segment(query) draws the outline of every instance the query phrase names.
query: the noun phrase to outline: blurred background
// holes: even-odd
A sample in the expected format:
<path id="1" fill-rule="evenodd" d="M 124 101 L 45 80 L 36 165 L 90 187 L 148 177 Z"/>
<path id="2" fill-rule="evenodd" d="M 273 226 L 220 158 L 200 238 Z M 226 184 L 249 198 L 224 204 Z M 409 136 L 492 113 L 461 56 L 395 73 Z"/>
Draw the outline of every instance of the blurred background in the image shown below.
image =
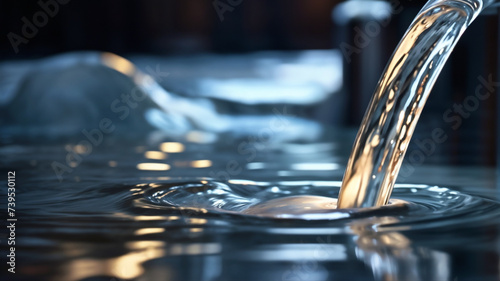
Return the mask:
<path id="1" fill-rule="evenodd" d="M 237 4 L 233 7 L 227 0 L 198 0 L 176 1 L 165 0 L 131 1 L 85 1 L 73 0 L 61 6 L 61 10 L 29 44 L 23 45 L 18 55 L 29 57 L 54 54 L 59 52 L 84 49 L 103 50 L 123 55 L 133 53 L 152 53 L 164 55 L 198 53 L 202 52 L 235 53 L 269 50 L 329 49 L 333 47 L 332 37 L 335 31 L 332 24 L 331 15 L 332 9 L 339 1 L 314 0 L 310 1 L 293 0 L 289 1 L 269 1 L 265 0 L 249 1 L 231 1 Z M 20 33 L 22 24 L 21 18 L 25 16 L 30 19 L 40 8 L 36 1 L 1 1 L 1 21 L 2 35 L 11 31 Z M 3 58 L 15 58 L 10 44 L 2 44 L 1 50 Z"/>
<path id="2" fill-rule="evenodd" d="M 0 57 L 4 64 L 4 75 L 15 68 L 10 63 L 42 58 L 67 52 L 88 50 L 111 52 L 132 60 L 140 68 L 159 68 L 170 76 L 159 83 L 164 87 L 186 97 L 207 96 L 218 100 L 218 110 L 235 115 L 261 111 L 249 108 L 249 104 L 265 106 L 288 103 L 294 115 L 318 121 L 327 126 L 356 129 L 359 125 L 369 99 L 392 51 L 424 1 L 402 1 L 252 0 L 199 0 L 171 1 L 167 0 L 123 1 L 40 0 L 36 1 L 0 1 Z M 484 79 L 497 81 L 497 15 L 493 9 L 489 14 L 481 15 L 460 41 L 429 99 L 407 155 L 414 149 L 422 151 L 414 154 L 415 163 L 445 163 L 461 165 L 494 165 L 496 161 L 496 115 L 497 109 L 496 86 L 490 87 L 493 91 L 486 101 L 469 98 Z M 446 143 L 437 145 L 430 150 L 415 145 L 417 139 L 423 141 L 432 137 L 431 132 L 436 128 L 442 128 L 448 137 Z M 465 113 L 458 112 L 455 105 L 462 105 L 467 102 Z M 4 104 L 14 95 L 2 92 Z M 422 153 L 427 157 L 420 161 Z"/>

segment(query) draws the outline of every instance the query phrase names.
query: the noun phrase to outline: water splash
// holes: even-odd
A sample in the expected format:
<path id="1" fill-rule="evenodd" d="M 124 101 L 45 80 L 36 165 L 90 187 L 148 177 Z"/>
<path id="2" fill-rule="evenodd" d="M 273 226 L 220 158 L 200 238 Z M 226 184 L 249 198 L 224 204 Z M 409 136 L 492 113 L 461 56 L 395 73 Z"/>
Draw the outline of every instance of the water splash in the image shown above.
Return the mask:
<path id="1" fill-rule="evenodd" d="M 396 186 L 394 190 L 394 198 L 390 200 L 388 205 L 377 207 L 357 209 L 336 209 L 336 198 L 340 190 L 341 182 L 335 181 L 294 181 L 272 182 L 257 182 L 245 180 L 232 180 L 228 182 L 219 182 L 202 180 L 197 182 L 174 182 L 154 184 L 149 185 L 144 191 L 144 197 L 147 203 L 172 209 L 180 209 L 185 214 L 205 214 L 220 215 L 229 214 L 240 218 L 249 217 L 274 220 L 333 221 L 341 221 L 368 218 L 375 216 L 381 217 L 388 216 L 399 217 L 396 223 L 393 219 L 390 223 L 384 222 L 376 227 L 383 227 L 390 231 L 424 228 L 439 228 L 443 226 L 452 226 L 468 220 L 475 221 L 478 214 L 495 215 L 500 211 L 499 204 L 491 200 L 469 195 L 443 187 L 409 184 Z"/>

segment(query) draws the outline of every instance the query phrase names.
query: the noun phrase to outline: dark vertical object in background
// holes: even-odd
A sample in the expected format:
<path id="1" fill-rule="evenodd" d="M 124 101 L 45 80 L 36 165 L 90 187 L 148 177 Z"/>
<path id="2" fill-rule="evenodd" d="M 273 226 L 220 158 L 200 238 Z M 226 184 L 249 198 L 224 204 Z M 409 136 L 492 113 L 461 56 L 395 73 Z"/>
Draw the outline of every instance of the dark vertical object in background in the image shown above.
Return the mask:
<path id="1" fill-rule="evenodd" d="M 392 52 L 396 46 L 398 36 L 395 32 L 391 19 L 393 12 L 390 2 L 375 0 L 371 1 L 359 0 L 350 0 L 337 5 L 334 10 L 332 15 L 338 37 L 334 46 L 341 51 L 343 60 L 343 93 L 347 106 L 343 115 L 345 119 L 344 124 L 351 126 L 359 126 L 378 81 Z"/>
<path id="2" fill-rule="evenodd" d="M 270 12 L 269 21 L 270 28 L 268 34 L 271 44 L 275 46 L 279 49 L 283 49 L 285 50 L 290 48 L 289 25 L 287 22 L 286 15 L 289 14 L 290 6 L 288 5 L 282 5 L 278 1 L 268 0 L 267 2 L 270 8 L 268 11 Z"/>
<path id="3" fill-rule="evenodd" d="M 493 91 L 486 100 L 479 100 L 476 107 L 475 93 L 477 86 L 481 84 L 480 76 L 487 81 L 489 76 L 498 77 L 496 64 L 498 52 L 497 37 L 496 14 L 487 11 L 479 16 L 462 37 L 440 75 L 431 93 L 421 116 L 407 154 L 406 164 L 415 167 L 423 164 L 492 165 L 496 163 L 496 137 L 497 127 L 495 123 L 496 104 L 498 87 L 494 87 Z M 376 0 L 371 1 L 349 0 L 338 5 L 333 11 L 333 19 L 336 24 L 337 36 L 335 45 L 343 54 L 344 82 L 342 95 L 345 100 L 344 125 L 359 127 L 372 94 L 390 56 L 418 11 L 423 7 L 426 1 L 404 1 L 395 6 L 393 2 Z M 432 140 L 432 132 L 436 129 L 443 129 L 448 139 L 443 143 L 430 144 L 427 140 Z M 380 4 L 382 8 L 384 3 L 392 7 L 389 14 L 383 13 L 382 9 L 374 7 Z M 462 116 L 456 111 L 456 106 L 463 106 L 468 111 Z M 413 151 L 422 157 L 409 158 Z M 373 28 L 377 23 L 379 28 Z"/>
<path id="4" fill-rule="evenodd" d="M 496 107 L 496 122 L 495 126 L 496 130 L 496 145 L 495 143 L 496 149 L 496 162 L 497 184 L 497 199 L 500 199 L 500 98 L 497 98 Z M 497 29 L 497 34 L 496 43 L 500 48 L 500 16 L 497 16 L 497 21 L 496 25 Z M 496 74 L 497 81 L 500 81 L 500 55 L 497 55 L 496 59 L 497 75 Z M 500 15 L 500 7 L 497 7 L 496 10 L 497 15 Z M 499 229 L 500 232 L 500 226 Z"/>
<path id="5" fill-rule="evenodd" d="M 212 35 L 213 48 L 218 51 L 223 52 L 227 52 L 233 50 L 244 50 L 245 48 L 246 35 L 244 27 L 243 8 L 235 8 L 231 11 L 221 12 L 217 13 L 214 6 L 214 11 L 213 20 L 216 21 Z M 265 15 L 265 9 L 260 16 L 261 18 Z M 246 4 L 244 3 L 239 6 Z"/>

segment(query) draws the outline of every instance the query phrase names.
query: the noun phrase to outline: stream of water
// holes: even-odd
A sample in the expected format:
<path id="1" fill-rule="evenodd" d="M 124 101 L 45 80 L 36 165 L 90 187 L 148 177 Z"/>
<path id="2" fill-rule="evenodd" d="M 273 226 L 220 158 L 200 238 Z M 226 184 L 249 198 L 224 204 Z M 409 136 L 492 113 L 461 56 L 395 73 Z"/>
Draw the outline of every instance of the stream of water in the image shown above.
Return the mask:
<path id="1" fill-rule="evenodd" d="M 447 59 L 463 33 L 484 7 L 484 3 L 480 1 L 431 0 L 423 8 L 416 17 L 396 49 L 386 68 L 379 82 L 363 120 L 354 145 L 345 174 L 339 198 L 339 208 L 353 208 L 379 206 L 385 205 L 389 200 L 409 143 L 421 113 L 429 94 Z"/>
<path id="2" fill-rule="evenodd" d="M 388 205 L 396 179 L 414 130 L 429 94 L 446 61 L 462 34 L 484 7 L 483 1 L 432 0 L 425 5 L 416 17 L 399 44 L 381 77 L 354 143 L 337 201 L 335 197 L 312 197 L 308 195 L 298 195 L 275 199 L 256 204 L 251 200 L 241 204 L 245 214 L 271 216 L 278 218 L 286 218 L 290 217 L 307 219 L 325 217 L 325 213 L 331 212 L 331 219 L 339 216 L 337 209 L 367 208 Z M 221 192 L 225 189 L 217 189 Z M 171 203 L 176 204 L 175 199 Z"/>

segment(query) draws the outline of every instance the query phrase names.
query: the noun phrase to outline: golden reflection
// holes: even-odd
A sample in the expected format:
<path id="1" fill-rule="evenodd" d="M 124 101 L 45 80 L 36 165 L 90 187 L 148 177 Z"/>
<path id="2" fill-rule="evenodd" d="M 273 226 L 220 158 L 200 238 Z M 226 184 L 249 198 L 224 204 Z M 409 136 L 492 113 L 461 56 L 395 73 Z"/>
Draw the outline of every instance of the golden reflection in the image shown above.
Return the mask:
<path id="1" fill-rule="evenodd" d="M 78 154 L 85 154 L 90 152 L 87 146 L 83 145 L 78 144 L 80 145 L 76 145 L 73 147 L 73 151 L 77 153 Z"/>
<path id="2" fill-rule="evenodd" d="M 135 71 L 135 67 L 134 66 L 131 62 L 124 58 L 111 53 L 103 53 L 101 58 L 104 64 L 109 67 L 128 76 L 132 75 Z"/>
<path id="3" fill-rule="evenodd" d="M 117 166 L 117 162 L 115 161 L 109 161 L 108 164 L 110 167 L 116 167 Z"/>
<path id="4" fill-rule="evenodd" d="M 372 269 L 375 279 L 380 280 L 449 280 L 450 275 L 449 266 L 449 256 L 444 253 L 421 247 L 416 248 L 412 245 L 412 241 L 404 235 L 396 231 L 384 231 L 384 225 L 394 224 L 400 221 L 395 217 L 375 217 L 373 218 L 357 220 L 350 225 L 351 231 L 356 235 L 355 238 L 356 247 L 355 251 L 357 258 L 363 262 Z M 427 264 L 426 270 L 413 270 L 411 269 L 422 268 L 422 264 Z"/>
<path id="5" fill-rule="evenodd" d="M 161 160 L 163 160 L 167 158 L 167 154 L 163 152 L 159 151 L 147 151 L 144 153 L 144 157 L 148 159 Z"/>
<path id="6" fill-rule="evenodd" d="M 165 229 L 163 228 L 141 228 L 143 229 L 138 229 L 133 233 L 138 236 L 142 235 L 153 234 L 161 233 L 165 232 Z"/>
<path id="7" fill-rule="evenodd" d="M 403 141 L 400 143 L 399 150 L 401 151 L 405 151 L 407 147 L 408 143 L 408 141 Z M 393 172 L 396 171 L 395 169 Z"/>
<path id="8" fill-rule="evenodd" d="M 163 171 L 168 170 L 170 169 L 170 165 L 162 163 L 141 163 L 137 164 L 137 169 L 140 170 L 159 171 Z"/>
<path id="9" fill-rule="evenodd" d="M 153 248 L 162 247 L 165 245 L 163 241 L 152 241 L 144 240 L 142 241 L 133 241 L 125 243 L 125 247 L 130 250 L 138 250 L 150 248 L 155 247 Z"/>
<path id="10" fill-rule="evenodd" d="M 167 221 L 172 221 L 179 220 L 182 218 L 178 216 L 169 216 L 167 217 L 166 218 Z"/>
<path id="11" fill-rule="evenodd" d="M 127 243 L 126 247 L 134 251 L 118 257 L 106 259 L 92 259 L 88 258 L 74 259 L 69 259 L 67 264 L 64 266 L 64 270 L 59 277 L 53 280 L 60 281 L 75 281 L 97 276 L 112 276 L 126 280 L 138 278 L 144 273 L 143 263 L 147 261 L 161 257 L 165 255 L 165 243 L 160 241 L 139 241 Z M 76 248 L 73 245 L 71 249 Z M 78 246 L 83 248 L 83 245 Z M 74 250 L 69 250 L 73 252 Z"/>
<path id="12" fill-rule="evenodd" d="M 405 139 L 407 135 L 406 136 L 407 125 L 403 125 L 401 128 L 400 132 L 399 133 L 399 140 L 401 140 Z"/>
<path id="13" fill-rule="evenodd" d="M 184 145 L 182 143 L 176 142 L 165 142 L 160 145 L 160 150 L 167 153 L 180 153 L 184 151 L 185 149 Z"/>
<path id="14" fill-rule="evenodd" d="M 117 212 L 113 213 L 113 215 L 114 217 L 137 221 L 168 221 L 169 219 L 174 217 L 178 218 L 180 217 L 174 216 L 142 216 L 132 215 L 121 212 Z"/>
<path id="15" fill-rule="evenodd" d="M 124 279 L 129 279 L 136 278 L 143 274 L 144 270 L 141 264 L 146 261 L 161 257 L 165 255 L 164 246 L 164 242 L 160 241 L 139 241 L 127 243 L 127 247 L 135 251 L 122 256 L 108 261 L 111 275 Z"/>
<path id="16" fill-rule="evenodd" d="M 372 157 L 370 149 L 366 149 L 366 146 L 362 153 L 359 157 L 358 162 L 353 165 L 355 166 L 348 169 L 346 169 L 344 179 L 342 183 L 342 187 L 339 194 L 337 208 L 341 209 L 344 208 L 352 208 L 352 206 L 359 206 L 361 205 L 367 191 L 366 187 L 362 188 L 364 180 L 371 176 L 371 171 L 373 168 L 373 164 L 369 161 Z"/>
<path id="17" fill-rule="evenodd" d="M 406 124 L 409 125 L 410 125 L 411 121 L 412 123 L 413 118 L 413 114 L 410 113 L 407 117 Z"/>
<path id="18" fill-rule="evenodd" d="M 192 224 L 206 224 L 207 222 L 207 220 L 206 219 L 196 218 L 190 218 L 187 223 Z"/>
<path id="19" fill-rule="evenodd" d="M 194 168 L 204 168 L 211 167 L 212 165 L 212 161 L 208 160 L 194 160 L 196 161 L 191 161 L 190 166 Z"/>
<path id="20" fill-rule="evenodd" d="M 378 133 L 374 132 L 373 133 L 370 139 L 371 139 L 370 144 L 374 147 L 378 146 L 380 143 L 380 137 Z"/>
<path id="21" fill-rule="evenodd" d="M 168 218 L 169 217 L 161 216 L 133 216 L 133 219 L 137 221 L 149 221 L 160 220 L 164 220 Z"/>
<path id="22" fill-rule="evenodd" d="M 192 228 L 188 230 L 193 233 L 198 233 L 203 231 L 203 228 Z"/>

